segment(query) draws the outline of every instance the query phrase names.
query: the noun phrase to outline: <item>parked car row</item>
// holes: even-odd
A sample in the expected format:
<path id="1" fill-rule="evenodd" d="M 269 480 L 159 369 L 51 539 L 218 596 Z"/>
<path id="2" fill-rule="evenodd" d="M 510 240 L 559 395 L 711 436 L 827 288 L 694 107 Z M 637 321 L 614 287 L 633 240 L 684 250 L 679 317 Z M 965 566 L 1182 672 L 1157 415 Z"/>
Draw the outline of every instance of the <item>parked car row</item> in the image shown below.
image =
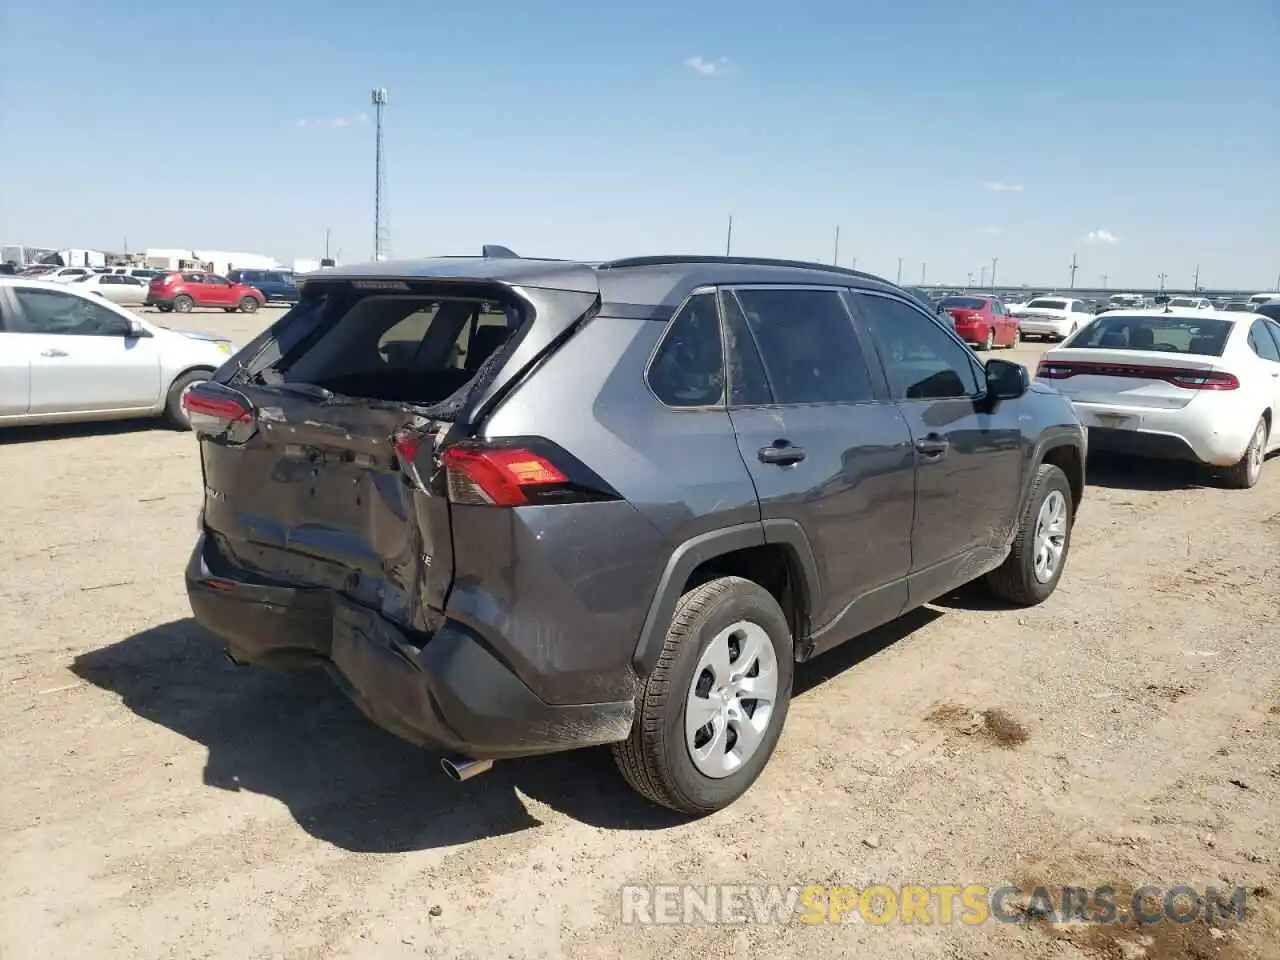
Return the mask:
<path id="1" fill-rule="evenodd" d="M 80 290 L 129 306 L 155 306 L 163 312 L 171 310 L 186 312 L 198 306 L 250 312 L 265 303 L 295 304 L 299 297 L 299 288 L 293 273 L 284 270 L 232 269 L 225 278 L 204 270 L 169 271 L 136 267 L 62 267 L 40 264 L 16 275 L 50 282 L 76 284 Z"/>

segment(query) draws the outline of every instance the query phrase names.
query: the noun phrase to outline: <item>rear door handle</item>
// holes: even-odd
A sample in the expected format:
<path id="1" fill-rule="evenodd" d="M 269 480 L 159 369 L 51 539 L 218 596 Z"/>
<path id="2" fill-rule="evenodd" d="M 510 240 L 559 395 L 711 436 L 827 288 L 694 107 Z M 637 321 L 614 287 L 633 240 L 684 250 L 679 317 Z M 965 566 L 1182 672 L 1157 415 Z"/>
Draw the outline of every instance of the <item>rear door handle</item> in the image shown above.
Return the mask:
<path id="1" fill-rule="evenodd" d="M 45 357 L 66 357 L 68 354 L 64 351 L 57 349 L 51 349 L 53 348 L 42 351 L 41 355 Z"/>
<path id="2" fill-rule="evenodd" d="M 932 460 L 941 459 L 949 451 L 949 443 L 945 438 L 935 435 L 929 435 L 916 442 L 915 449 L 922 458 Z"/>
<path id="3" fill-rule="evenodd" d="M 801 448 L 792 444 L 788 441 L 780 439 L 775 441 L 773 445 L 760 448 L 758 452 L 758 459 L 764 463 L 786 466 L 801 462 L 806 456 L 805 451 Z"/>

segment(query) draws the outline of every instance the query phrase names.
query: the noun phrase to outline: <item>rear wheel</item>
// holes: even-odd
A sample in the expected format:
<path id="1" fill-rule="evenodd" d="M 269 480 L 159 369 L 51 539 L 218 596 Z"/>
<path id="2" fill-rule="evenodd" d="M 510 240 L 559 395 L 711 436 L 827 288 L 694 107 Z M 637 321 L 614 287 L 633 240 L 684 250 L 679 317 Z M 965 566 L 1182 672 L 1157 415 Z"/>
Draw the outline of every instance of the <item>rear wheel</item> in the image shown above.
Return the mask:
<path id="1" fill-rule="evenodd" d="M 172 306 L 173 310 L 180 313 L 190 313 L 194 306 L 194 301 L 189 295 L 179 295 L 174 298 Z"/>
<path id="2" fill-rule="evenodd" d="M 1037 470 L 1028 502 L 1019 521 L 1016 535 L 1011 552 L 1002 565 L 986 576 L 987 585 L 997 597 L 1019 606 L 1033 606 L 1046 600 L 1055 590 L 1066 563 L 1073 524 L 1073 501 L 1069 482 L 1064 472 L 1053 464 L 1042 464 Z"/>
<path id="3" fill-rule="evenodd" d="M 240 301 L 239 308 L 240 311 L 246 313 L 254 313 L 259 309 L 260 303 L 255 297 L 250 296 L 246 296 Z"/>
<path id="4" fill-rule="evenodd" d="M 165 421 L 175 429 L 185 431 L 190 429 L 190 422 L 182 403 L 186 394 L 194 385 L 208 380 L 212 373 L 208 370 L 193 370 L 180 376 L 172 384 L 167 395 L 164 417 Z"/>
<path id="5" fill-rule="evenodd" d="M 1237 463 L 1223 473 L 1223 479 L 1226 486 L 1236 489 L 1248 489 L 1254 487 L 1260 479 L 1269 431 L 1266 417 L 1260 419 L 1243 456 Z"/>
<path id="6" fill-rule="evenodd" d="M 753 785 L 771 756 L 781 732 L 790 702 L 794 664 L 793 642 L 786 618 L 774 597 L 760 585 L 739 577 L 722 577 L 692 589 L 680 598 L 657 664 L 637 698 L 637 713 L 630 738 L 614 746 L 615 762 L 633 789 L 652 801 L 685 814 L 704 815 L 729 805 Z"/>
<path id="7" fill-rule="evenodd" d="M 989 326 L 979 349 L 983 351 L 990 351 L 994 348 L 995 342 L 995 330 Z"/>

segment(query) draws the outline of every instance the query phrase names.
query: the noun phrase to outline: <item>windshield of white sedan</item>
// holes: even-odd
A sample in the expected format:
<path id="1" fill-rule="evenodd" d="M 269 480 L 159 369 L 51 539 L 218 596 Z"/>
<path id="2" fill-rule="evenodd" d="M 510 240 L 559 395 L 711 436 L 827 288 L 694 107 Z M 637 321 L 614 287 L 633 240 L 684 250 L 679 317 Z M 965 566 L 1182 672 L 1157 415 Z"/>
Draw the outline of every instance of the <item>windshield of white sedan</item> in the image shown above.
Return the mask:
<path id="1" fill-rule="evenodd" d="M 1064 310 L 1066 307 L 1066 302 L 1062 300 L 1036 299 L 1027 304 L 1028 309 Z"/>
<path id="2" fill-rule="evenodd" d="M 1219 319 L 1196 319 L 1172 316 L 1144 316 L 1104 315 L 1096 319 L 1065 344 L 1068 348 L 1077 349 L 1140 350 L 1206 356 L 1221 356 L 1233 325 L 1231 321 Z"/>

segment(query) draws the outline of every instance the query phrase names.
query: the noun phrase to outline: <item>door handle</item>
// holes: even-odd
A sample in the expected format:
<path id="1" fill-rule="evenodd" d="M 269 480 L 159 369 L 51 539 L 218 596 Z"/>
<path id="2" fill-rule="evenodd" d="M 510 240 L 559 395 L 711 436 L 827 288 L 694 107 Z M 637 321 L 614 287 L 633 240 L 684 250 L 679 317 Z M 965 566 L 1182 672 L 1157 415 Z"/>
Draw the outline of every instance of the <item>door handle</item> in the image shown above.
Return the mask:
<path id="1" fill-rule="evenodd" d="M 916 442 L 915 449 L 922 458 L 932 460 L 941 459 L 949 450 L 949 442 L 944 438 L 938 435 L 929 435 Z"/>
<path id="2" fill-rule="evenodd" d="M 805 451 L 801 448 L 784 439 L 774 440 L 773 445 L 762 447 L 758 452 L 758 459 L 764 463 L 786 466 L 792 465 L 805 459 Z"/>
<path id="3" fill-rule="evenodd" d="M 48 357 L 66 357 L 68 354 L 64 351 L 52 348 L 41 352 L 41 356 Z"/>

